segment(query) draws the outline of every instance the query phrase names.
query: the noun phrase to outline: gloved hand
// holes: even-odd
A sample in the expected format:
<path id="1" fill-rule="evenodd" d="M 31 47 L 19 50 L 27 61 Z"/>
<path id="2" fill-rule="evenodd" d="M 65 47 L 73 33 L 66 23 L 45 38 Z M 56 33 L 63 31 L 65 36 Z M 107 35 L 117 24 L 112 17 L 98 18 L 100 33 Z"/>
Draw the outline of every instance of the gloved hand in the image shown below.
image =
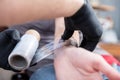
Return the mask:
<path id="1" fill-rule="evenodd" d="M 99 41 L 100 38 L 102 34 L 102 27 L 95 14 L 89 2 L 87 1 L 89 0 L 85 0 L 85 2 L 83 6 L 79 9 L 77 13 L 76 12 L 73 16 L 69 17 L 66 17 L 65 20 L 65 30 L 63 36 L 62 34 L 62 39 L 65 40 L 69 39 L 73 34 L 74 31 L 77 30 L 81 30 L 81 31 L 83 34 L 83 40 L 80 46 L 81 47 L 82 47 L 88 50 L 93 51 Z"/>
<path id="2" fill-rule="evenodd" d="M 16 30 L 11 29 L 7 29 L 1 32 L 0 33 L 0 68 L 2 68 L 8 70 L 13 70 L 8 63 L 8 57 L 11 52 L 14 48 L 20 39 L 20 35 L 18 31 Z"/>

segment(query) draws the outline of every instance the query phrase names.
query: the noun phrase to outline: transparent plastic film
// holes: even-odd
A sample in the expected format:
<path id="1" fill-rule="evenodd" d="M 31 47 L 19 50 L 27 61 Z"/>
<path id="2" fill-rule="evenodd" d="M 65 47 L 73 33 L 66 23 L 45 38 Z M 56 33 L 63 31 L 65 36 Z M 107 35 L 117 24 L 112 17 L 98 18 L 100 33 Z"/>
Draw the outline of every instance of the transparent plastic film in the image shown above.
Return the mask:
<path id="1" fill-rule="evenodd" d="M 65 41 L 61 39 L 60 39 L 58 43 L 57 43 L 55 47 L 54 44 L 56 42 L 53 41 L 47 44 L 41 48 L 37 50 L 37 51 L 32 61 L 32 64 L 38 63 L 40 61 L 45 58 L 54 53 L 54 49 L 55 50 L 64 46 L 70 46 L 68 45 L 78 46 L 76 41 L 74 39 L 70 39 Z"/>

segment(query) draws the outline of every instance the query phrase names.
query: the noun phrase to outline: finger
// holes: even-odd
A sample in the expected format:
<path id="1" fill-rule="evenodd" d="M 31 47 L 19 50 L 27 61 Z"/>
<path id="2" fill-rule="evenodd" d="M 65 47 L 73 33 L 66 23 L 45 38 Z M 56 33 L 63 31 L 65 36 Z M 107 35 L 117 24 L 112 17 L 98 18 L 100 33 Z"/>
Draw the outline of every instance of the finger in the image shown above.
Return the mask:
<path id="1" fill-rule="evenodd" d="M 62 39 L 65 40 L 67 40 L 73 35 L 74 31 L 70 30 L 66 30 L 66 28 L 63 35 L 62 34 Z"/>
<path id="2" fill-rule="evenodd" d="M 119 74 L 117 70 L 116 70 L 111 66 L 101 57 L 101 59 L 100 59 L 96 68 L 97 69 L 103 73 L 111 80 L 120 80 L 120 72 Z"/>
<path id="3" fill-rule="evenodd" d="M 62 36 L 62 39 L 65 40 L 69 39 L 73 34 L 74 32 L 73 26 L 74 27 L 72 20 L 68 18 L 65 18 L 65 30 Z"/>
<path id="4" fill-rule="evenodd" d="M 20 39 L 20 34 L 18 30 L 14 29 L 8 29 L 4 31 L 5 35 L 11 40 L 11 42 L 16 44 Z"/>

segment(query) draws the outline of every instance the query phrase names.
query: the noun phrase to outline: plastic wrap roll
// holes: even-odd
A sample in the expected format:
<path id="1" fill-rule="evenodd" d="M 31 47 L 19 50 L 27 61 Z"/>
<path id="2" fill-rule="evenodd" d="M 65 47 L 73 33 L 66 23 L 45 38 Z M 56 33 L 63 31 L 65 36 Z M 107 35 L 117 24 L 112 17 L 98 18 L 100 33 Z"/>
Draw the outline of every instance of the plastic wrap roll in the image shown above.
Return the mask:
<path id="1" fill-rule="evenodd" d="M 17 70 L 23 70 L 27 69 L 30 65 L 32 58 L 33 60 L 33 56 L 34 56 L 39 44 L 40 36 L 38 32 L 34 30 L 28 30 L 21 38 L 21 39 L 11 53 L 8 59 L 8 61 L 11 67 Z"/>

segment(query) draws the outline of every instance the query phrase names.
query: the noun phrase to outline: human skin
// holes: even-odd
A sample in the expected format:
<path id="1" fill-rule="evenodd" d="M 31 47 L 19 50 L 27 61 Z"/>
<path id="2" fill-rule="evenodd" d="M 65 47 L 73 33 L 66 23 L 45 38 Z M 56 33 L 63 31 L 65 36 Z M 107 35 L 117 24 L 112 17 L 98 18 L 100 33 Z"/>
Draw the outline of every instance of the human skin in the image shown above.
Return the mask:
<path id="1" fill-rule="evenodd" d="M 55 51 L 56 57 L 55 55 L 54 65 L 56 73 L 57 80 L 102 80 L 101 73 L 101 72 L 105 74 L 110 80 L 120 80 L 120 74 L 105 61 L 100 55 L 96 54 L 93 53 L 86 50 L 82 48 L 78 48 L 74 47 L 70 46 L 72 47 L 64 47 Z"/>
<path id="2" fill-rule="evenodd" d="M 75 13 L 81 8 L 84 3 L 84 0 L 49 0 L 51 1 L 47 0 L 1 0 L 0 3 L 0 26 L 7 25 L 11 25 L 23 23 L 35 20 L 42 19 L 49 19 L 63 16 L 66 17 L 71 16 Z"/>

